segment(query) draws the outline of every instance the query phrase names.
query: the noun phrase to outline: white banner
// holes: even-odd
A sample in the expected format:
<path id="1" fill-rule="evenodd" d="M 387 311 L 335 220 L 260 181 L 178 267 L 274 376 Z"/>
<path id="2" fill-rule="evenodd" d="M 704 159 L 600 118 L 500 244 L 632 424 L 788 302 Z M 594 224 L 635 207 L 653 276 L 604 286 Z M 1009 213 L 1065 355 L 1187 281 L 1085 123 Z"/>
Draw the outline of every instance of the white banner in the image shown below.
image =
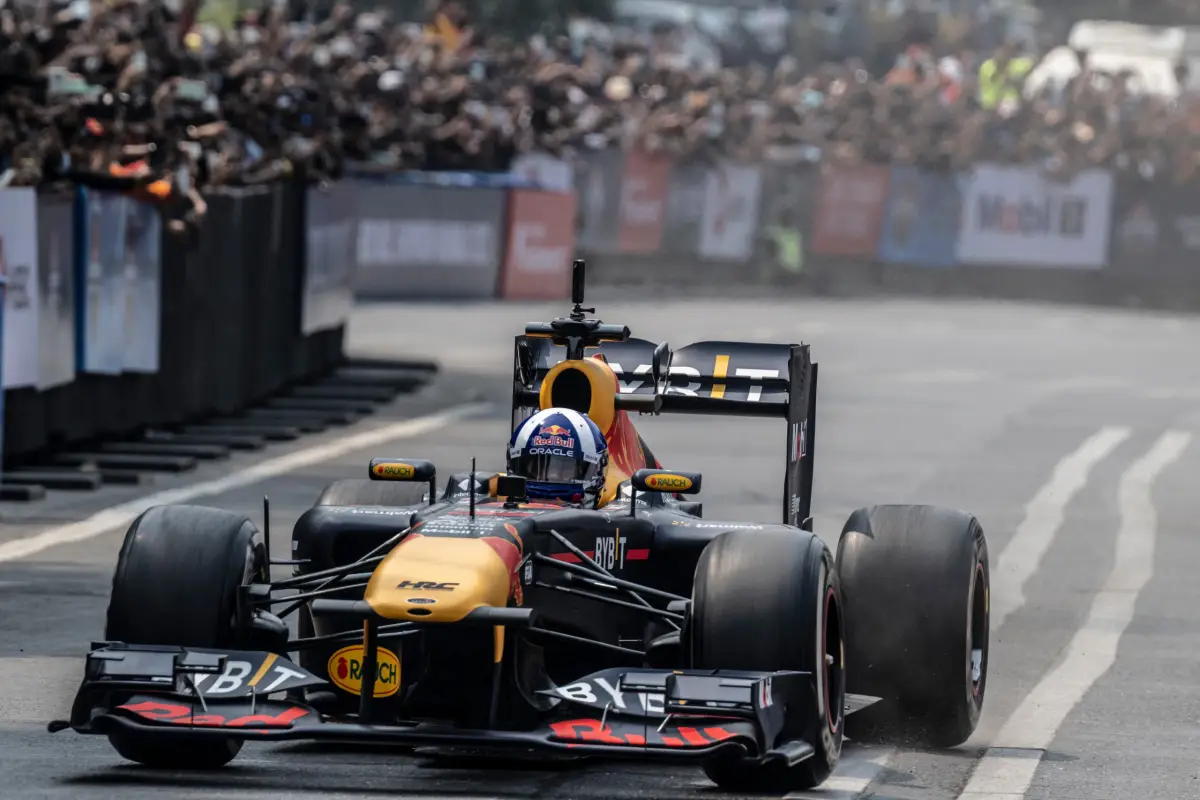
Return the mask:
<path id="1" fill-rule="evenodd" d="M 82 255 L 76 255 L 82 264 L 82 274 L 75 291 L 83 293 L 83 349 L 79 354 L 82 372 L 104 374 L 121 374 L 124 365 L 126 305 L 125 248 L 126 234 L 126 203 L 133 202 L 121 195 L 89 190 L 86 194 L 86 221 L 83 241 L 77 241 L 76 246 L 84 248 Z"/>
<path id="2" fill-rule="evenodd" d="M 509 170 L 512 174 L 535 182 L 539 187 L 546 191 L 567 193 L 574 189 L 574 172 L 572 166 L 566 161 L 548 154 L 535 152 L 523 154 L 514 159 Z"/>
<path id="3" fill-rule="evenodd" d="M 156 207 L 130 199 L 126 203 L 126 232 L 124 246 L 125 313 L 124 318 L 124 371 L 142 373 L 158 373 L 160 360 L 159 349 L 161 334 L 161 218 Z"/>
<path id="4" fill-rule="evenodd" d="M 753 254 L 755 234 L 757 230 L 761 184 L 761 175 L 757 167 L 723 164 L 708 173 L 705 189 L 704 210 L 700 233 L 699 255 L 706 259 L 745 263 Z"/>
<path id="5" fill-rule="evenodd" d="M 1084 171 L 1069 181 L 1056 181 L 1043 177 L 1036 168 L 981 165 L 962 178 L 963 213 L 956 257 L 960 263 L 1100 269 L 1107 260 L 1114 190 L 1112 173 L 1097 169 Z"/>
<path id="6" fill-rule="evenodd" d="M 39 354 L 38 339 L 39 317 L 39 287 L 36 279 L 38 259 L 37 222 L 37 196 L 34 188 L 10 188 L 0 190 L 0 272 L 6 280 L 3 321 L 3 389 L 36 387 L 39 376 Z"/>

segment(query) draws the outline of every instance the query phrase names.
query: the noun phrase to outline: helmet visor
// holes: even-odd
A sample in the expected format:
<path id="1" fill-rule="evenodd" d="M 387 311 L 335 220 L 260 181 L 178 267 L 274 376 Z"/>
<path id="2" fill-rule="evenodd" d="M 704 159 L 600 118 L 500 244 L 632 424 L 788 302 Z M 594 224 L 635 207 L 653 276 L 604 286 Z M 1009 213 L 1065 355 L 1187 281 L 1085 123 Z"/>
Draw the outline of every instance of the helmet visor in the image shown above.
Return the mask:
<path id="1" fill-rule="evenodd" d="M 513 460 L 510 470 L 530 481 L 552 483 L 584 482 L 589 476 L 589 472 L 596 466 L 583 460 L 560 455 L 532 454 L 525 453 Z"/>

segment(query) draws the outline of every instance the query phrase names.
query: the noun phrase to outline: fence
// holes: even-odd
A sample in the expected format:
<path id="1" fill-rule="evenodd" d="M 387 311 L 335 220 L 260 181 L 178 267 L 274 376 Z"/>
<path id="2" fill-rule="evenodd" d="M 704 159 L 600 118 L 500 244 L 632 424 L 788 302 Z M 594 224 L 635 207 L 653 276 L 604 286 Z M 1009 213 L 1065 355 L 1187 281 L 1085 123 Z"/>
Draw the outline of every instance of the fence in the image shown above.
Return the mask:
<path id="1" fill-rule="evenodd" d="M 671 161 L 641 152 L 602 151 L 584 154 L 569 165 L 546 156 L 525 160 L 507 176 L 442 178 L 432 186 L 427 176 L 353 189 L 372 211 L 359 220 L 357 291 L 362 297 L 562 297 L 568 291 L 565 275 L 569 249 L 593 257 L 595 282 L 725 290 L 794 283 L 816 292 L 864 291 L 941 292 L 1104 302 L 1135 300 L 1150 304 L 1194 307 L 1200 303 L 1200 281 L 1194 280 L 1192 263 L 1200 249 L 1200 188 L 1117 176 L 1096 168 L 1063 180 L 1047 177 L 1034 167 L 982 164 L 960 174 L 898 166 L 780 163 L 758 166 Z"/>
<path id="2" fill-rule="evenodd" d="M 127 196 L 82 188 L 55 194 L 22 187 L 0 190 L 0 267 L 2 302 L 3 453 L 8 466 L 39 459 L 50 450 L 238 411 L 295 382 L 328 372 L 341 362 L 343 332 L 352 297 L 354 229 L 339 186 L 326 193 L 294 181 L 256 188 L 220 190 L 207 196 L 208 211 L 199 229 L 183 235 L 166 231 L 158 209 Z"/>

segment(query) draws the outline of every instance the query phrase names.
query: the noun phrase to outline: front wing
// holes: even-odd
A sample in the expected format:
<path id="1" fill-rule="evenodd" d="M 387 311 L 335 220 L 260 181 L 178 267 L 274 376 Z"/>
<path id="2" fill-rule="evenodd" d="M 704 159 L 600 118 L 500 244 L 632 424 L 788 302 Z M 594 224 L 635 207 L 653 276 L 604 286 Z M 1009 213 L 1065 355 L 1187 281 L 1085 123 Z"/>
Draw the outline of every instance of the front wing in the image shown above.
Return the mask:
<path id="1" fill-rule="evenodd" d="M 328 717 L 296 698 L 298 689 L 327 683 L 284 658 L 268 653 L 203 651 L 106 643 L 88 655 L 85 678 L 75 699 L 71 721 L 51 723 L 51 730 L 73 729 L 81 733 L 105 734 L 121 730 L 155 736 L 215 736 L 254 740 L 294 740 L 384 742 L 414 746 L 508 746 L 613 756 L 652 757 L 704 757 L 719 752 L 766 761 L 797 763 L 814 754 L 809 744 L 783 738 L 785 715 L 816 714 L 814 682 L 810 673 L 794 672 L 761 673 L 728 671 L 604 670 L 553 692 L 560 701 L 541 726 L 532 730 L 465 729 L 441 724 L 381 722 L 366 724 L 353 717 Z"/>

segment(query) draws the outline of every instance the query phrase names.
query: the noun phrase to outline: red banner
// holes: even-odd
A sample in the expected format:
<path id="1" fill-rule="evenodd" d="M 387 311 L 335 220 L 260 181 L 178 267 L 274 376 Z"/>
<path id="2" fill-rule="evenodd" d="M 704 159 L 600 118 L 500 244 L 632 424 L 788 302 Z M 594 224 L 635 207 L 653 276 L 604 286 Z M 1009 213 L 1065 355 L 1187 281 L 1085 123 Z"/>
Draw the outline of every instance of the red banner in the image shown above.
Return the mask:
<path id="1" fill-rule="evenodd" d="M 670 161 L 666 157 L 648 154 L 641 150 L 633 150 L 626 154 L 624 174 L 622 178 L 619 214 L 618 251 L 624 254 L 648 255 L 656 253 L 662 243 L 668 188 L 671 166 Z"/>
<path id="2" fill-rule="evenodd" d="M 890 169 L 875 165 L 845 165 L 831 164 L 823 168 L 812 235 L 812 252 L 817 255 L 873 257 L 877 250 L 889 185 Z"/>
<path id="3" fill-rule="evenodd" d="M 506 299 L 570 299 L 571 267 L 574 252 L 576 200 L 575 194 L 518 189 L 510 191 L 508 215 L 508 242 L 500 280 L 500 297 Z"/>

